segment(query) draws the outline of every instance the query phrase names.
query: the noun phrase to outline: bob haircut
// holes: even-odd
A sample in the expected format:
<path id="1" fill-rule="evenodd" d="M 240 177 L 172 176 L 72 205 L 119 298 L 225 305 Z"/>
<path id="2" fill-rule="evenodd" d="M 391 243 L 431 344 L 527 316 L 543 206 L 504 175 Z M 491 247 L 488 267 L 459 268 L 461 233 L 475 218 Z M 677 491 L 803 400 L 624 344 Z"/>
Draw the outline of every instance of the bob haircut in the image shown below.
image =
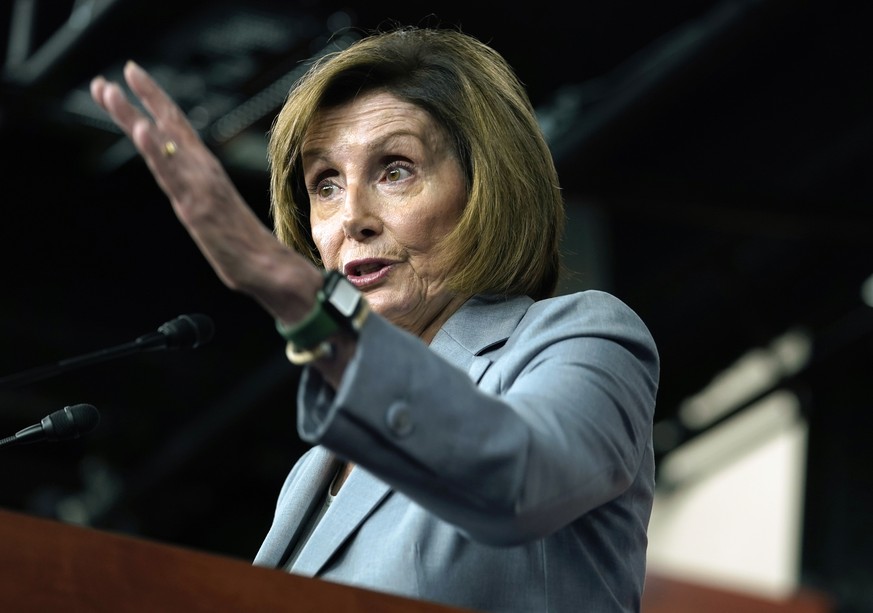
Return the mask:
<path id="1" fill-rule="evenodd" d="M 372 34 L 315 61 L 292 88 L 270 131 L 271 211 L 277 237 L 320 266 L 321 262 L 310 235 L 308 194 L 303 177 L 300 147 L 319 110 L 347 103 L 363 92 L 383 90 L 430 113 L 446 132 L 466 179 L 467 202 L 455 228 L 441 239 L 440 250 L 451 290 L 461 294 L 527 295 L 537 300 L 554 294 L 561 268 L 560 245 L 564 224 L 564 205 L 554 163 L 523 85 L 503 57 L 482 42 L 457 30 L 405 26 Z"/>

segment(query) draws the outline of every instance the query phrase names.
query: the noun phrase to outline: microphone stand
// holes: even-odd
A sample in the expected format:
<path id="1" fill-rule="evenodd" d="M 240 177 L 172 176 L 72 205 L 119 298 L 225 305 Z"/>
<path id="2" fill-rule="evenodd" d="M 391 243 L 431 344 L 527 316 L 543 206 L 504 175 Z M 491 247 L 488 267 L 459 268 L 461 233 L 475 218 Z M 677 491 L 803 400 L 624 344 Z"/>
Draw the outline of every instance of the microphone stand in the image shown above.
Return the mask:
<path id="1" fill-rule="evenodd" d="M 156 332 L 145 334 L 130 342 L 38 367 L 15 374 L 0 378 L 0 389 L 37 381 L 76 368 L 145 351 L 166 349 L 195 348 L 209 341 L 212 337 L 214 330 L 212 321 L 207 315 L 195 314 L 182 315 L 159 326 Z"/>
<path id="2" fill-rule="evenodd" d="M 149 334 L 123 344 L 51 363 L 0 378 L 0 389 L 13 387 L 44 379 L 63 372 L 93 364 L 146 351 L 166 348 L 166 337 L 158 334 Z"/>

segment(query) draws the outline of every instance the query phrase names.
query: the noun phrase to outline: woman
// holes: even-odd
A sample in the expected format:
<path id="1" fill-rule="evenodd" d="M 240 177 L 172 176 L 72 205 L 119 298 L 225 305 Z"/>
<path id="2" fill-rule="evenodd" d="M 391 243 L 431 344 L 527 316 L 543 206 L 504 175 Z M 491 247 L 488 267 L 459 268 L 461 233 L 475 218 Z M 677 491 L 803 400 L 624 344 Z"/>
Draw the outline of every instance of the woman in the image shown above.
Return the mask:
<path id="1" fill-rule="evenodd" d="M 270 151 L 275 238 L 256 218 L 178 109 L 144 71 L 132 63 L 125 68 L 125 80 L 151 116 L 140 114 L 115 85 L 97 77 L 91 94 L 135 143 L 181 220 L 225 284 L 258 300 L 276 319 L 292 362 L 305 365 L 298 397 L 298 432 L 313 447 L 294 466 L 281 491 L 272 527 L 254 563 L 423 600 L 488 611 L 639 611 L 645 573 L 646 531 L 655 487 L 651 431 L 659 368 L 656 346 L 642 321 L 616 297 L 595 290 L 555 298 L 564 208 L 553 163 L 522 85 L 496 51 L 458 31 L 402 28 L 371 36 L 315 64 L 290 93 L 271 134 Z"/>

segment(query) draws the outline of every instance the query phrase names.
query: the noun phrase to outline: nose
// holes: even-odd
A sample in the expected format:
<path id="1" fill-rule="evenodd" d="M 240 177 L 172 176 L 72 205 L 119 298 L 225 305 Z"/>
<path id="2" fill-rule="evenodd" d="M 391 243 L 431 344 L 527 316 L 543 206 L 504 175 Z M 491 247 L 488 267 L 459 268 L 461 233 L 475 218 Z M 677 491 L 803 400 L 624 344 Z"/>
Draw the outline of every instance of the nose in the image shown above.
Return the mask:
<path id="1" fill-rule="evenodd" d="M 376 196 L 364 185 L 359 184 L 348 186 L 345 193 L 345 200 L 343 209 L 342 224 L 345 235 L 353 240 L 362 241 L 382 233 L 382 221 L 378 213 L 378 204 L 375 200 Z"/>

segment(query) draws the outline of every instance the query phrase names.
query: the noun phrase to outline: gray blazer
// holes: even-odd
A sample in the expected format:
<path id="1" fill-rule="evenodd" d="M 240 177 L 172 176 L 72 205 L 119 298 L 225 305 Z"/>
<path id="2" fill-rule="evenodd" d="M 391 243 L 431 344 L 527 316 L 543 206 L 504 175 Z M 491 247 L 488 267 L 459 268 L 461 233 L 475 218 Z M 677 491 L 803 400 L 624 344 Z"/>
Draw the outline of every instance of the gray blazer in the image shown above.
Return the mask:
<path id="1" fill-rule="evenodd" d="M 474 297 L 452 316 L 429 346 L 373 315 L 364 326 L 356 354 L 336 392 L 322 382 L 316 370 L 305 370 L 298 398 L 298 429 L 302 438 L 316 445 L 297 462 L 281 490 L 273 524 L 253 563 L 270 567 L 282 566 L 311 513 L 320 508 L 338 458 L 349 458 L 358 465 L 301 549 L 291 572 L 414 598 L 485 611 L 554 612 L 638 612 L 645 575 L 646 532 L 653 498 L 654 468 L 651 431 L 659 373 L 658 353 L 648 329 L 632 310 L 609 293 L 588 291 L 536 302 L 526 298 Z"/>

